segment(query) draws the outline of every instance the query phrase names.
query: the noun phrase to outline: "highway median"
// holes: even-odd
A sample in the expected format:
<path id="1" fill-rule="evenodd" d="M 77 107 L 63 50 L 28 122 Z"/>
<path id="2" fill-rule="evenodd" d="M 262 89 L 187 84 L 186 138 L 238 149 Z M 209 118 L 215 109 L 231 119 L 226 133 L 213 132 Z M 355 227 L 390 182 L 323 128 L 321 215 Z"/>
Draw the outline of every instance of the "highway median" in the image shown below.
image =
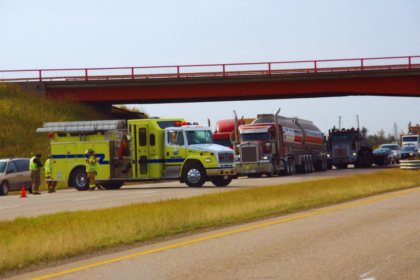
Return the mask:
<path id="1" fill-rule="evenodd" d="M 420 186 L 420 171 L 407 171 L 395 169 L 374 173 L 354 175 L 314 181 L 242 189 L 177 199 L 172 199 L 146 203 L 139 203 L 106 209 L 58 213 L 29 218 L 23 217 L 0 222 L 0 273 L 22 269 L 28 266 L 52 262 L 110 248 L 119 247 L 173 235 L 253 221 L 257 219 L 290 213 L 339 203 L 383 193 Z"/>

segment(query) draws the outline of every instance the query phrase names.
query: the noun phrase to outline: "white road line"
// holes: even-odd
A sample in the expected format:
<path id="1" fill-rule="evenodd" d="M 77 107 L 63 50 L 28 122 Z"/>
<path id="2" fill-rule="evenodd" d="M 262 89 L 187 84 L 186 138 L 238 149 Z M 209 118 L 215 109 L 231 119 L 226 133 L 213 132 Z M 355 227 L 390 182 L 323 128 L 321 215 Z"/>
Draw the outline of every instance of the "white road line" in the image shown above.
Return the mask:
<path id="1" fill-rule="evenodd" d="M 150 192 L 146 192 L 136 193 L 137 194 L 143 194 L 154 193 L 158 191 L 148 191 Z"/>
<path id="2" fill-rule="evenodd" d="M 237 180 L 236 182 L 232 182 L 230 185 L 239 183 Z"/>
<path id="3" fill-rule="evenodd" d="M 92 197 L 94 198 L 87 198 L 72 200 L 73 201 L 79 201 L 88 200 L 97 199 L 97 197 Z"/>
<path id="4" fill-rule="evenodd" d="M 262 178 L 264 179 L 257 179 L 258 181 L 269 180 L 266 178 Z"/>
<path id="5" fill-rule="evenodd" d="M 391 257 L 395 254 L 390 254 L 392 255 L 388 255 L 387 257 L 384 258 L 387 259 L 391 258 Z"/>
<path id="6" fill-rule="evenodd" d="M 9 206 L 11 207 L 6 207 L 0 208 L 1 209 L 15 208 L 19 207 L 21 206 Z"/>
<path id="7" fill-rule="evenodd" d="M 360 276 L 360 278 L 366 277 L 368 275 L 372 272 L 376 270 L 378 268 L 375 268 L 371 270 Z M 371 279 L 375 279 L 373 278 L 368 278 Z"/>

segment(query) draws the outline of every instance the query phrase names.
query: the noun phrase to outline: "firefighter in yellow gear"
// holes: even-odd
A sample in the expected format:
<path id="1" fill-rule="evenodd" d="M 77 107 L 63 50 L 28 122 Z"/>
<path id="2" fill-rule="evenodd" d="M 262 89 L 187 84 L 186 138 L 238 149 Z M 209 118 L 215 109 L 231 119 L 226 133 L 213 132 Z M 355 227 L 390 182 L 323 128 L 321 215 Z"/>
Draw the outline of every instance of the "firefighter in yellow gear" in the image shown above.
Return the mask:
<path id="1" fill-rule="evenodd" d="M 96 175 L 98 170 L 96 156 L 95 158 L 94 151 L 91 149 L 90 149 L 85 152 L 89 155 L 88 156 L 86 160 L 86 168 L 87 176 L 89 180 L 89 191 L 92 191 L 96 189 L 96 187 L 98 187 L 98 189 L 104 189 L 102 186 L 96 186 L 95 175 Z"/>
<path id="2" fill-rule="evenodd" d="M 47 181 L 47 179 L 51 179 L 51 164 L 50 159 L 51 157 L 50 154 L 44 166 L 45 170 L 45 177 L 48 190 L 48 193 L 52 193 L 56 192 L 55 190 L 56 184 L 57 186 L 57 181 Z"/>
<path id="3" fill-rule="evenodd" d="M 42 194 L 38 191 L 40 184 L 40 179 L 41 167 L 43 167 L 42 163 L 40 162 L 41 154 L 36 154 L 34 158 L 33 156 L 30 160 L 29 168 L 30 172 L 31 183 L 32 189 L 32 194 L 34 195 L 38 195 Z"/>

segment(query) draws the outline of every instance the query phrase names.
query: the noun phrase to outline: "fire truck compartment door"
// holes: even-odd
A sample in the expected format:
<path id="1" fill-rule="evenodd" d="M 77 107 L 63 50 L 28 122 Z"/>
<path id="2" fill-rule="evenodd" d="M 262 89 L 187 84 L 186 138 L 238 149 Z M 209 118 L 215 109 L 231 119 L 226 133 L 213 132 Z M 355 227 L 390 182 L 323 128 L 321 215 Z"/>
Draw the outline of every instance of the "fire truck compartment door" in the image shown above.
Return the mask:
<path id="1" fill-rule="evenodd" d="M 150 170 L 149 169 L 150 166 L 149 161 L 149 145 L 148 141 L 149 137 L 148 125 L 146 124 L 137 124 L 136 137 L 137 143 L 136 141 L 137 147 L 137 159 L 136 157 L 137 165 L 137 177 L 140 178 L 146 178 L 150 177 L 149 174 Z"/>
<path id="2" fill-rule="evenodd" d="M 164 157 L 165 165 L 177 166 L 177 165 L 181 166 L 185 159 L 186 152 L 184 132 L 181 130 L 173 129 L 165 130 L 165 136 Z"/>

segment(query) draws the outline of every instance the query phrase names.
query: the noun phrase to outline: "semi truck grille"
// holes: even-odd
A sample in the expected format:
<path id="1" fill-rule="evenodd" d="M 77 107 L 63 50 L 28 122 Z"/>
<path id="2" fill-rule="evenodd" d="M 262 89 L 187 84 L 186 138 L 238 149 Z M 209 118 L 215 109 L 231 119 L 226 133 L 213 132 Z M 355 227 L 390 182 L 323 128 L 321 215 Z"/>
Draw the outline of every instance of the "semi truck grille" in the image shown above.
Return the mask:
<path id="1" fill-rule="evenodd" d="M 334 157 L 346 157 L 348 156 L 347 147 L 339 147 L 337 148 L 338 147 L 334 148 Z"/>
<path id="2" fill-rule="evenodd" d="M 220 153 L 219 156 L 219 163 L 233 163 L 234 161 L 234 157 L 233 153 L 226 152 L 228 153 Z"/>
<path id="3" fill-rule="evenodd" d="M 241 162 L 245 163 L 250 162 L 257 162 L 258 160 L 258 146 L 241 146 L 241 154 L 240 152 L 241 158 Z"/>

